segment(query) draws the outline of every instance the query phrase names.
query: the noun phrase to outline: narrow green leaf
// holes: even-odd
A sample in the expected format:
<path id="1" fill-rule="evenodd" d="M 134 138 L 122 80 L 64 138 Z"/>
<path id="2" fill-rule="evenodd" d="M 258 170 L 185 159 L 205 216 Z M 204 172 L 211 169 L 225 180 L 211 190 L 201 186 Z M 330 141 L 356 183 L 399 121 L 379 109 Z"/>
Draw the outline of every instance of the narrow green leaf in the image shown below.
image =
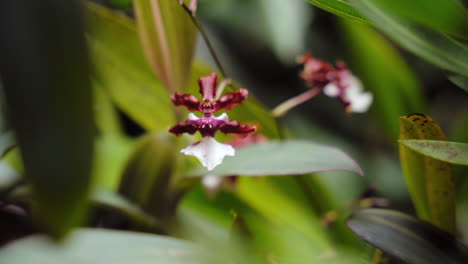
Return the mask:
<path id="1" fill-rule="evenodd" d="M 451 142 L 447 141 L 429 140 L 399 140 L 400 143 L 413 150 L 419 153 L 432 158 L 454 164 L 463 165 L 468 166 L 468 144 L 466 143 Z"/>
<path id="2" fill-rule="evenodd" d="M 467 36 L 468 14 L 462 5 L 453 0 L 412 0 L 414 1 L 396 0 L 389 1 L 383 0 L 376 0 L 373 2 L 381 7 L 381 8 L 398 16 L 421 24 L 442 32 L 465 37 Z"/>
<path id="3" fill-rule="evenodd" d="M 1 192 L 7 189 L 14 184 L 20 180 L 21 180 L 21 175 L 20 177 L 19 173 L 6 163 L 4 161 L 0 161 L 0 192 Z"/>
<path id="4" fill-rule="evenodd" d="M 457 264 L 468 263 L 468 249 L 452 235 L 428 223 L 407 215 L 395 211 L 382 209 L 363 209 L 352 214 L 347 221 L 348 226 L 358 235 L 369 243 L 395 258 L 397 258 L 409 264 L 423 264 L 432 263 Z"/>
<path id="5" fill-rule="evenodd" d="M 455 232 L 456 224 L 455 195 L 455 189 L 452 168 L 451 164 L 441 161 L 419 154 L 400 144 L 400 160 L 410 194 L 419 217 L 449 232 Z M 400 140 L 412 139 L 445 140 L 445 136 L 441 129 L 430 117 L 420 114 L 412 114 L 400 118 L 401 126 Z"/>
<path id="6" fill-rule="evenodd" d="M 377 5 L 371 0 L 349 0 L 354 7 L 390 38 L 411 52 L 425 59 L 431 63 L 441 68 L 464 76 L 468 76 L 468 49 L 456 41 L 441 33 L 424 28 L 413 24 L 388 13 L 388 12 Z"/>
<path id="7" fill-rule="evenodd" d="M 451 82 L 467 92 L 468 92 L 468 78 L 466 77 L 454 74 L 450 74 L 449 73 L 448 78 Z"/>
<path id="8" fill-rule="evenodd" d="M 139 35 L 147 58 L 153 70 L 159 78 L 171 92 L 179 91 L 183 91 L 186 87 L 190 72 L 192 59 L 195 45 L 196 29 L 190 18 L 177 1 L 157 0 L 153 1 L 143 0 L 133 0 L 135 10 Z"/>
<path id="9" fill-rule="evenodd" d="M 365 23 L 369 23 L 366 18 L 361 15 L 351 4 L 346 1 L 340 0 L 305 0 L 308 2 L 322 9 L 342 17 L 352 19 L 361 22 Z"/>
<path id="10" fill-rule="evenodd" d="M 346 171 L 362 175 L 362 171 L 358 164 L 346 154 L 340 150 L 335 148 L 307 141 L 297 140 L 289 140 L 285 141 L 271 141 L 266 143 L 256 144 L 239 149 L 234 157 L 226 157 L 223 163 L 211 171 L 197 171 L 192 174 L 200 176 L 210 174 L 224 176 L 235 175 L 256 176 L 279 175 L 297 175 L 328 171 Z"/>
<path id="11" fill-rule="evenodd" d="M 125 198 L 114 192 L 104 189 L 99 188 L 94 191 L 91 197 L 91 201 L 92 201 L 94 205 L 105 208 L 113 210 L 121 213 L 136 223 L 152 228 L 156 228 L 160 225 L 155 218 L 145 213 L 145 212 Z"/>
<path id="12" fill-rule="evenodd" d="M 76 231 L 62 244 L 52 244 L 46 237 L 37 235 L 22 239 L 8 245 L 0 250 L 0 257 L 4 263 L 39 264 L 45 263 L 50 264 L 61 264 L 65 263 L 74 264 L 105 263 L 122 264 L 134 263 L 145 264 L 183 264 L 204 263 L 199 261 L 199 255 L 192 244 L 188 242 L 172 238 L 161 236 L 140 233 L 120 231 L 112 231 L 96 229 L 81 229 Z"/>
<path id="13" fill-rule="evenodd" d="M 349 21 L 341 20 L 340 24 L 343 29 L 345 38 L 346 46 L 353 57 L 348 62 L 351 68 L 360 79 L 362 79 L 366 89 L 370 90 L 374 95 L 375 100 L 373 107 L 376 111 L 380 120 L 393 139 L 397 139 L 399 134 L 399 123 L 395 116 L 400 116 L 410 112 L 424 112 L 426 108 L 422 99 L 422 88 L 414 73 L 392 44 L 386 39 L 367 25 L 355 23 Z"/>
<path id="14" fill-rule="evenodd" d="M 16 145 L 16 142 L 13 131 L 4 131 L 0 136 L 0 157 L 2 157 L 12 148 Z"/>
<path id="15" fill-rule="evenodd" d="M 14 130 L 21 152 L 27 179 L 32 184 L 34 199 L 33 214 L 42 227 L 56 238 L 61 238 L 72 228 L 83 222 L 87 207 L 86 201 L 91 180 L 91 168 L 93 156 L 93 136 L 95 131 L 92 108 L 92 93 L 90 77 L 90 63 L 86 46 L 80 6 L 80 1 L 57 1 L 45 0 L 28 2 L 8 1 L 3 3 L 0 13 L 0 34 L 9 37 L 0 43 L 0 71 L 10 123 Z"/>

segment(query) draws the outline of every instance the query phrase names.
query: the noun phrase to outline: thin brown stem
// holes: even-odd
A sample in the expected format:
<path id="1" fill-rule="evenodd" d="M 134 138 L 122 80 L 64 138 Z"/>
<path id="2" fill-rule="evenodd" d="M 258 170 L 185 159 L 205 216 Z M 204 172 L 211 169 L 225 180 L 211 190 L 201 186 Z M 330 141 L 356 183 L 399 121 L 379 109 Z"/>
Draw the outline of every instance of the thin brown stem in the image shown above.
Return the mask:
<path id="1" fill-rule="evenodd" d="M 189 16 L 194 24 L 197 28 L 205 42 L 208 48 L 210 53 L 215 61 L 216 64 L 223 78 L 227 78 L 227 75 L 215 50 L 203 26 L 199 20 L 195 17 L 189 7 L 184 3 L 181 4 L 183 8 Z"/>

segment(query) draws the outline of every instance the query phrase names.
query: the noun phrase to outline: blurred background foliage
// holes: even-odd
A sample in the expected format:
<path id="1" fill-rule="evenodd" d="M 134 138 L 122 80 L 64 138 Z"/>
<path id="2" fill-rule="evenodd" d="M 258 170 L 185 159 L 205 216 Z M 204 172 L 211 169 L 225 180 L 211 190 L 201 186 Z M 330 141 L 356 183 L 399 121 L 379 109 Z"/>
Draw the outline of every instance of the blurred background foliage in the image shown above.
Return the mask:
<path id="1" fill-rule="evenodd" d="M 95 124 L 93 137 L 87 136 L 94 144 L 94 154 L 81 155 L 93 159 L 90 183 L 79 183 L 85 191 L 91 189 L 89 221 L 86 225 L 164 234 L 208 243 L 220 253 L 209 257 L 216 264 L 225 253 L 234 258 L 246 258 L 250 261 L 279 263 L 368 263 L 373 251 L 345 226 L 344 219 L 355 209 L 372 206 L 372 198 L 385 198 L 389 203 L 388 207 L 411 214 L 415 213 L 400 165 L 397 140 L 400 136 L 400 117 L 413 113 L 423 113 L 432 117 L 445 133 L 449 141 L 468 142 L 468 95 L 466 86 L 468 74 L 468 53 L 464 45 L 467 38 L 467 16 L 463 1 L 389 1 L 353 0 L 349 1 L 293 0 L 199 0 L 197 17 L 205 27 L 229 77 L 248 89 L 252 95 L 246 104 L 230 111 L 230 119 L 257 124 L 260 133 L 271 139 L 279 138 L 281 133 L 269 111 L 278 104 L 308 89 L 299 77 L 301 67 L 295 63 L 296 57 L 307 52 L 327 62 L 343 60 L 375 98 L 369 113 L 346 115 L 339 103 L 325 96 L 320 96 L 295 108 L 278 121 L 286 128 L 286 138 L 302 139 L 338 147 L 355 159 L 365 173 L 364 177 L 338 171 L 311 174 L 294 177 L 238 178 L 234 191 L 226 187 L 215 194 L 209 193 L 194 179 L 180 180 L 199 165 L 177 153 L 179 149 L 192 141 L 190 137 L 175 138 L 165 132 L 187 111 L 175 111 L 170 101 L 170 91 L 180 89 L 195 94 L 198 90 L 196 79 L 213 71 L 217 66 L 202 38 L 197 37 L 191 73 L 176 85 L 161 77 L 147 51 L 159 41 L 138 33 L 134 18 L 134 6 L 130 0 L 83 1 L 84 30 L 92 67 L 88 86 L 94 97 L 88 117 Z M 10 190 L 11 185 L 20 182 L 24 173 L 19 151 L 13 148 L 0 164 L 0 189 L 12 199 L 27 200 L 28 190 Z M 468 235 L 468 183 L 466 166 L 454 166 L 459 237 L 466 243 Z M 107 234 L 81 232 L 76 240 L 80 250 L 92 250 L 93 239 L 108 241 Z M 190 57 L 191 35 L 183 39 L 169 39 L 172 56 L 178 56 L 182 49 Z M 49 258 L 44 242 L 31 239 L 23 250 L 32 250 L 42 257 Z M 57 221 L 61 216 L 55 216 L 51 233 L 60 238 L 72 224 Z M 9 125 L 1 125 L 0 148 L 10 149 Z M 179 259 L 177 253 L 169 256 L 166 263 L 190 263 L 196 256 Z M 60 206 L 82 203 L 62 190 L 56 194 L 67 199 Z M 13 262 L 21 251 L 5 250 L 3 256 Z M 180 57 L 176 63 L 187 68 L 170 70 L 183 76 L 189 67 Z M 136 239 L 130 250 L 136 256 L 143 251 L 137 247 L 142 240 Z M 170 248 L 184 251 L 188 246 L 175 240 Z M 54 1 L 46 1 L 45 7 L 54 8 Z M 80 213 L 72 221 L 79 221 L 86 213 Z M 140 38 L 150 44 L 142 48 Z M 115 250 L 124 246 L 115 241 Z M 178 28 L 175 18 L 171 29 Z M 74 141 L 76 137 L 68 138 L 67 144 Z M 54 155 L 64 155 L 62 149 Z"/>

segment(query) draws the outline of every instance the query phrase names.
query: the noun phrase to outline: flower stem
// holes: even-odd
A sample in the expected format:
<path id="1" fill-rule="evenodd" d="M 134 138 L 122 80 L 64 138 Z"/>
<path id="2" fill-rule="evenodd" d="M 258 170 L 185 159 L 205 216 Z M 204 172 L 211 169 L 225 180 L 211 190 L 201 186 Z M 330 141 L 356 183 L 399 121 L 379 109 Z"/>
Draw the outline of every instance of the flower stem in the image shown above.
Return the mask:
<path id="1" fill-rule="evenodd" d="M 190 17 L 192 21 L 197 28 L 198 30 L 201 34 L 208 48 L 210 53 L 215 61 L 216 64 L 223 78 L 227 77 L 226 73 L 216 52 L 203 26 L 199 20 L 195 17 L 189 7 L 184 3 L 181 4 L 183 8 Z"/>
<path id="2" fill-rule="evenodd" d="M 282 103 L 276 107 L 272 110 L 272 114 L 276 117 L 278 117 L 282 116 L 288 112 L 289 110 L 298 105 L 308 100 L 309 100 L 317 95 L 321 92 L 321 89 L 316 88 L 307 91 L 288 100 Z"/>

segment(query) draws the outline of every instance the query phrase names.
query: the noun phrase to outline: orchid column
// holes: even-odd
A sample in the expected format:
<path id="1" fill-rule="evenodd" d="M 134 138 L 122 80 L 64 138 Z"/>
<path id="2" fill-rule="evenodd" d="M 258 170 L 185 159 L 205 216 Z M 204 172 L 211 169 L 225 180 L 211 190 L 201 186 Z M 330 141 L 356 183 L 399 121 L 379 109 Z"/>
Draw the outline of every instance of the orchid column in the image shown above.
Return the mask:
<path id="1" fill-rule="evenodd" d="M 200 93 L 202 94 L 202 103 L 194 95 L 188 94 L 181 94 L 175 93 L 171 98 L 176 106 L 184 105 L 190 111 L 200 111 L 203 115 L 199 117 L 192 113 L 189 114 L 187 120 L 176 125 L 170 128 L 169 131 L 177 135 L 184 133 L 194 134 L 195 132 L 199 131 L 203 138 L 201 141 L 192 144 L 181 150 L 182 153 L 197 157 L 203 166 L 210 170 L 221 164 L 225 156 L 234 156 L 235 150 L 231 145 L 220 143 L 214 139 L 215 134 L 218 130 L 224 133 L 246 134 L 254 132 L 256 128 L 246 125 L 242 125 L 237 121 L 231 121 L 226 113 L 223 113 L 217 117 L 213 114 L 217 111 L 224 109 L 228 110 L 237 105 L 242 104 L 244 100 L 248 97 L 248 91 L 242 88 L 237 91 L 228 93 L 221 97 L 217 92 L 217 88 L 218 80 L 214 72 L 208 76 L 199 78 Z"/>

